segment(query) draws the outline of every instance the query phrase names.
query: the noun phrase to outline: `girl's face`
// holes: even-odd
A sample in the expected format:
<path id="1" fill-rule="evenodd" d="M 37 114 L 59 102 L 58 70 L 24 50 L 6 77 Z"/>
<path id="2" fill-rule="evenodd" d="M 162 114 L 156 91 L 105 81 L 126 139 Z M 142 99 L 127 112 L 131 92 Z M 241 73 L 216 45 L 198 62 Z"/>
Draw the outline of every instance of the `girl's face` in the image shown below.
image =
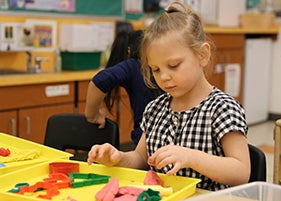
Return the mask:
<path id="1" fill-rule="evenodd" d="M 173 32 L 162 36 L 151 43 L 147 50 L 147 55 L 148 63 L 152 70 L 153 75 L 157 83 L 160 88 L 168 93 L 175 98 L 181 98 L 192 95 L 193 91 L 200 88 L 199 86 L 203 79 L 205 79 L 203 71 L 203 66 L 206 65 L 202 59 L 200 60 L 198 55 L 194 54 L 194 52 L 184 44 L 181 43 L 179 39 L 179 35 L 177 32 Z"/>

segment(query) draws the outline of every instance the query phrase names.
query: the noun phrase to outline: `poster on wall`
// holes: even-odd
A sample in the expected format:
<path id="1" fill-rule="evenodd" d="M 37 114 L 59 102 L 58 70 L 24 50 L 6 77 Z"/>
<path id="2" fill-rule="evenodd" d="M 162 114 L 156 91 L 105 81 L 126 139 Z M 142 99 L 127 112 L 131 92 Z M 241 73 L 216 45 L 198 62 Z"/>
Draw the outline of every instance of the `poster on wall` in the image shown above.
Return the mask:
<path id="1" fill-rule="evenodd" d="M 30 43 L 27 43 L 26 38 L 24 43 L 23 41 L 24 37 L 21 38 L 22 43 L 22 46 L 32 46 L 35 50 L 50 51 L 54 51 L 56 46 L 56 33 L 57 25 L 56 21 L 50 20 L 39 20 L 27 19 L 25 23 L 24 22 L 23 30 L 26 32 L 28 29 L 31 35 L 28 37 L 33 39 L 28 41 Z"/>
<path id="2" fill-rule="evenodd" d="M 75 0 L 47 0 L 49 1 L 43 0 L 9 0 L 8 3 L 9 8 L 19 9 L 36 10 L 54 11 L 69 12 L 75 12 Z"/>
<path id="3" fill-rule="evenodd" d="M 8 8 L 8 0 L 0 0 L 0 10 L 7 10 Z"/>

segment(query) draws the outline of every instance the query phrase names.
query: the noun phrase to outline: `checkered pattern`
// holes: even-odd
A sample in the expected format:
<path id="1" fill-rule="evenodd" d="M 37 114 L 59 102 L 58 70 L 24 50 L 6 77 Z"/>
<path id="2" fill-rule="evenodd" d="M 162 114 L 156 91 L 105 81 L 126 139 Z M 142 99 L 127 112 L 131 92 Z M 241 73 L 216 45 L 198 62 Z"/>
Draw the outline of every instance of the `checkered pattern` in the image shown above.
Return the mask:
<path id="1" fill-rule="evenodd" d="M 146 132 L 146 137 L 148 154 L 151 155 L 159 148 L 168 145 L 172 144 L 187 147 L 194 149 L 201 150 L 207 153 L 219 156 L 225 156 L 220 143 L 220 139 L 226 134 L 233 131 L 239 131 L 246 135 L 247 133 L 247 126 L 245 118 L 244 110 L 240 104 L 231 97 L 217 88 L 214 88 L 211 94 L 197 106 L 188 111 L 180 112 L 173 112 L 169 106 L 171 96 L 167 93 L 160 96 L 154 101 L 150 102 L 146 107 L 141 125 L 142 130 Z M 183 168 L 176 175 L 194 177 L 202 179 L 198 187 L 210 190 L 217 190 L 227 188 L 227 186 L 213 181 L 190 168 Z M 156 170 L 155 167 L 150 167 L 159 172 L 165 173 L 173 167 L 169 165 L 160 170 Z"/>

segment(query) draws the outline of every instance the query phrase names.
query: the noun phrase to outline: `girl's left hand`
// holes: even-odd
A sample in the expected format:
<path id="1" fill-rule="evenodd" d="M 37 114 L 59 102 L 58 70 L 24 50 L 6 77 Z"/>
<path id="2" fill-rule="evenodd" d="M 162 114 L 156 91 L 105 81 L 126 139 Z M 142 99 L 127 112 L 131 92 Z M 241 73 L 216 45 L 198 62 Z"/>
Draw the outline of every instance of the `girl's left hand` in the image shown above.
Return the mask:
<path id="1" fill-rule="evenodd" d="M 158 169 L 160 169 L 168 165 L 168 164 L 172 164 L 173 168 L 165 174 L 169 175 L 173 175 L 177 173 L 181 168 L 188 167 L 188 160 L 189 148 L 173 145 L 168 145 L 163 147 L 162 147 L 156 151 L 153 155 L 149 157 L 147 162 L 150 166 L 154 166 Z"/>

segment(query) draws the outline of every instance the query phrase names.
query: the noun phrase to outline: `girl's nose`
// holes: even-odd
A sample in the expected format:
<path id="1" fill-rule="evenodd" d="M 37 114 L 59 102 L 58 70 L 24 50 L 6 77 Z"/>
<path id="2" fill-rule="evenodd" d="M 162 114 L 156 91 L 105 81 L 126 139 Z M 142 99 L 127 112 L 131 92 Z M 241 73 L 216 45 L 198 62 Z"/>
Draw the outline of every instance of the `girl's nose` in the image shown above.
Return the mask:
<path id="1" fill-rule="evenodd" d="M 167 72 L 161 72 L 160 79 L 163 81 L 170 80 L 171 78 L 170 74 Z"/>

